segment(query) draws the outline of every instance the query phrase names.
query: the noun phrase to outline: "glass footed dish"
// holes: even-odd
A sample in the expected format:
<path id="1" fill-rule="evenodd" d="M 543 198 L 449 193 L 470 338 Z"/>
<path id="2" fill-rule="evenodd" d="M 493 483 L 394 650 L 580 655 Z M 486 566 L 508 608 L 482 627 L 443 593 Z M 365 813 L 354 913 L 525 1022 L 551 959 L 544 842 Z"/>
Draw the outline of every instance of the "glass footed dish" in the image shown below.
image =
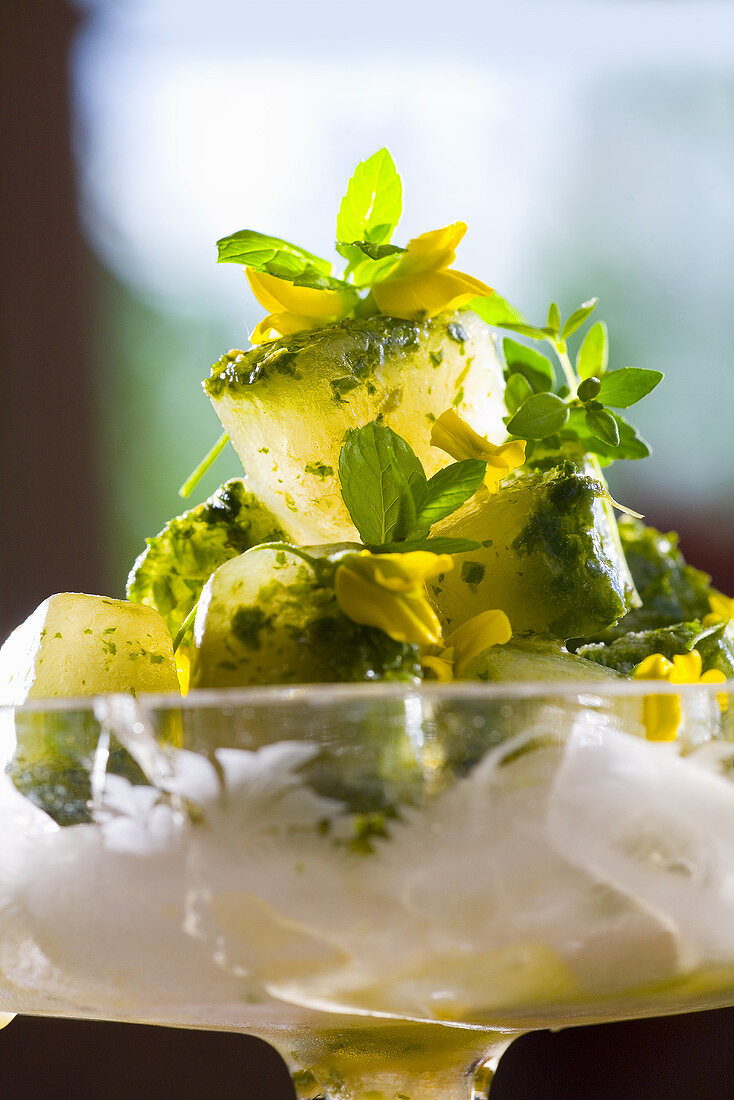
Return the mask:
<path id="1" fill-rule="evenodd" d="M 671 1013 L 734 1004 L 734 747 L 730 685 L 678 685 L 621 682 L 578 686 L 566 683 L 310 686 L 193 693 L 186 698 L 109 696 L 0 711 L 0 1012 L 69 1016 L 248 1032 L 272 1043 L 288 1062 L 300 1100 L 479 1100 L 488 1096 L 496 1061 L 513 1037 L 532 1029 Z M 679 698 L 678 739 L 663 743 L 646 740 L 646 708 L 670 693 Z"/>

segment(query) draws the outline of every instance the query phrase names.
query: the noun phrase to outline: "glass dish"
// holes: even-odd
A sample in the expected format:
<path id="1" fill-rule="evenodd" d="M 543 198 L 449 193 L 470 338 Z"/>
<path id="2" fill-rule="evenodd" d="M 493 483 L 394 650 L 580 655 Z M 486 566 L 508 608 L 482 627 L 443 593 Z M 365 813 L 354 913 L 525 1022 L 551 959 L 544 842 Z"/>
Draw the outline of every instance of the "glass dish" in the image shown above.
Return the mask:
<path id="1" fill-rule="evenodd" d="M 194 693 L 185 698 L 109 696 L 0 711 L 0 1012 L 83 1017 L 247 1032 L 270 1041 L 287 1060 L 300 1100 L 478 1100 L 487 1096 L 496 1062 L 512 1038 L 528 1030 L 710 1008 L 734 1003 L 734 747 L 728 685 L 677 685 L 622 682 L 566 683 L 311 686 Z M 669 694 L 677 697 L 681 722 L 675 742 L 645 739 L 647 709 Z"/>

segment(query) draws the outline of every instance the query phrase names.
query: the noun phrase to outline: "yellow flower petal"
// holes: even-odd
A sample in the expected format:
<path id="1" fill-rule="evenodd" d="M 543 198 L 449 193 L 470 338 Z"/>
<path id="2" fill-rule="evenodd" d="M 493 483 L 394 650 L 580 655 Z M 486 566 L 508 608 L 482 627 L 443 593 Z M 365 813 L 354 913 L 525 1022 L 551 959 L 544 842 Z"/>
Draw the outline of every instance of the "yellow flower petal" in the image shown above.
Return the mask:
<path id="1" fill-rule="evenodd" d="M 436 270 L 449 267 L 455 260 L 457 247 L 467 231 L 466 223 L 456 222 L 439 229 L 423 233 L 408 242 L 405 252 L 393 272 L 401 276 L 421 271 Z"/>
<path id="2" fill-rule="evenodd" d="M 672 663 L 661 654 L 655 653 L 644 659 L 633 671 L 633 677 L 636 679 L 667 680 L 669 674 L 673 667 Z"/>
<path id="3" fill-rule="evenodd" d="M 725 682 L 726 678 L 723 672 L 717 669 L 712 669 L 702 674 L 699 681 L 701 683 L 720 683 Z"/>
<path id="4" fill-rule="evenodd" d="M 263 306 L 273 313 L 283 311 L 310 317 L 329 318 L 340 316 L 344 311 L 341 297 L 338 292 L 298 286 L 285 280 L 246 268 L 247 277 L 254 295 Z"/>
<path id="5" fill-rule="evenodd" d="M 482 282 L 464 273 L 451 270 L 426 270 L 403 276 L 392 274 L 383 281 L 373 284 L 372 294 L 381 312 L 387 315 L 408 320 L 420 320 L 432 317 L 443 311 L 456 309 L 477 297 L 492 294 L 492 289 Z"/>
<path id="6" fill-rule="evenodd" d="M 680 698 L 676 695 L 650 695 L 643 698 L 643 720 L 645 727 L 647 739 L 653 741 L 672 741 L 676 739 L 681 720 L 681 713 Z"/>
<path id="7" fill-rule="evenodd" d="M 508 643 L 512 635 L 512 630 L 508 617 L 504 611 L 498 609 L 484 611 L 467 621 L 446 639 L 447 645 L 454 648 L 454 676 L 459 678 L 471 660 L 494 645 Z"/>
<path id="8" fill-rule="evenodd" d="M 715 592 L 709 598 L 709 602 L 712 614 L 719 619 L 734 619 L 734 598 L 730 598 L 719 592 Z"/>
<path id="9" fill-rule="evenodd" d="M 646 695 L 643 700 L 643 720 L 647 739 L 653 741 L 670 741 L 676 738 L 681 719 L 680 697 L 672 695 Z M 662 655 L 656 653 L 647 657 L 635 668 L 633 675 L 635 679 L 667 681 L 674 665 Z"/>
<path id="10" fill-rule="evenodd" d="M 498 445 L 493 444 L 485 437 L 480 436 L 460 415 L 455 409 L 451 408 L 440 415 L 433 424 L 430 437 L 431 444 L 443 450 L 457 460 L 476 458 L 487 461 L 484 484 L 489 491 L 496 491 L 499 484 L 510 471 L 524 464 L 526 444 L 525 440 L 514 440 Z"/>
<path id="11" fill-rule="evenodd" d="M 325 319 L 282 311 L 278 313 L 270 314 L 259 323 L 251 335 L 250 340 L 253 345 L 258 345 L 295 332 L 306 331 L 324 326 Z"/>
<path id="12" fill-rule="evenodd" d="M 700 681 L 702 666 L 702 661 L 699 652 L 695 649 L 685 654 L 676 654 L 673 658 L 673 666 L 668 675 L 669 682 L 683 684 L 694 684 Z"/>
<path id="13" fill-rule="evenodd" d="M 371 559 L 370 566 L 378 583 L 396 591 L 405 591 L 418 586 L 435 577 L 452 569 L 454 564 L 452 556 L 445 554 L 436 554 L 426 551 L 413 551 L 406 553 L 371 555 L 369 551 L 362 551 L 360 556 L 363 560 L 366 556 Z"/>
<path id="14" fill-rule="evenodd" d="M 453 681 L 453 661 L 443 656 L 434 656 L 428 655 L 423 657 L 421 662 L 423 667 L 431 671 L 434 675 L 436 680 L 444 683 Z"/>
<path id="15" fill-rule="evenodd" d="M 337 567 L 335 581 L 336 596 L 342 611 L 355 622 L 381 629 L 396 641 L 428 646 L 440 644 L 441 628 L 437 615 L 429 603 L 424 580 L 452 568 L 453 560 L 447 555 L 437 555 L 421 551 L 405 554 L 372 555 L 368 550 L 359 554 L 351 555 Z"/>
<path id="16" fill-rule="evenodd" d="M 458 461 L 477 458 L 484 458 L 487 449 L 491 446 L 488 439 L 478 434 L 454 408 L 449 408 L 442 413 L 432 425 L 430 436 L 431 445 L 442 450 Z"/>
<path id="17" fill-rule="evenodd" d="M 672 662 L 660 654 L 652 654 L 637 666 L 633 674 L 635 679 L 665 680 L 677 684 L 718 683 L 724 682 L 726 678 L 720 670 L 710 670 L 702 674 L 702 660 L 698 651 L 694 649 L 690 653 L 674 655 Z M 643 719 L 648 740 L 674 740 L 681 720 L 680 698 L 676 696 L 650 696 L 643 698 Z M 716 695 L 721 709 L 725 711 L 729 700 L 724 692 Z"/>
<path id="18" fill-rule="evenodd" d="M 445 310 L 458 308 L 478 296 L 486 296 L 492 292 L 486 284 L 464 273 L 448 270 L 455 259 L 455 249 L 467 230 L 464 222 L 458 222 L 440 229 L 424 233 L 410 241 L 399 261 L 382 279 L 373 285 L 372 294 L 379 309 L 385 314 L 405 319 L 421 319 L 432 317 Z"/>

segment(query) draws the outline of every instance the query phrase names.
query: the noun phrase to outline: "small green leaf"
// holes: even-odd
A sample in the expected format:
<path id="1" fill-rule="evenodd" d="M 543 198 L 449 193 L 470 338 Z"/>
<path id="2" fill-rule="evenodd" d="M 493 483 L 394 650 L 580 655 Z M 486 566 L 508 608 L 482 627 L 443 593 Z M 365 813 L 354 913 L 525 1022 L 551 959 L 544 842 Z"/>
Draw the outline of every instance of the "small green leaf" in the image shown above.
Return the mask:
<path id="1" fill-rule="evenodd" d="M 414 528 L 417 513 L 423 501 L 427 482 L 422 465 L 406 441 L 386 426 L 372 422 L 362 427 L 348 431 L 340 452 L 339 469 L 342 497 L 364 544 L 378 544 L 403 538 Z"/>
<path id="2" fill-rule="evenodd" d="M 243 230 L 217 241 L 218 262 L 243 264 L 264 273 L 286 280 L 296 285 L 319 289 L 343 290 L 348 288 L 344 282 L 331 276 L 331 266 L 327 261 L 283 240 L 248 230 Z"/>
<path id="3" fill-rule="evenodd" d="M 567 422 L 569 415 L 569 409 L 562 399 L 551 393 L 539 393 L 528 398 L 507 425 L 508 432 L 516 436 L 527 439 L 542 439 L 561 430 Z"/>
<path id="4" fill-rule="evenodd" d="M 556 336 L 552 329 L 546 327 L 541 328 L 530 325 L 516 324 L 507 323 L 503 327 L 518 334 L 540 341 L 555 340 Z"/>
<path id="5" fill-rule="evenodd" d="M 549 307 L 547 319 L 547 330 L 554 336 L 558 335 L 560 328 L 561 320 L 559 306 L 553 301 Z"/>
<path id="6" fill-rule="evenodd" d="M 577 394 L 580 400 L 585 401 L 589 401 L 594 399 L 598 396 L 601 386 L 600 380 L 595 376 L 591 376 L 582 380 L 579 385 L 577 390 Z"/>
<path id="7" fill-rule="evenodd" d="M 579 350 L 576 360 L 576 371 L 580 378 L 595 376 L 600 378 L 606 369 L 608 360 L 608 346 L 606 325 L 602 322 L 597 322 L 588 330 Z"/>
<path id="8" fill-rule="evenodd" d="M 533 392 L 544 392 L 552 389 L 554 382 L 554 373 L 552 365 L 549 359 L 536 350 L 521 344 L 509 337 L 504 337 L 503 342 L 503 351 L 507 369 L 506 375 L 510 376 L 514 373 L 522 375 L 526 378 Z"/>
<path id="9" fill-rule="evenodd" d="M 585 422 L 590 432 L 595 436 L 612 447 L 618 447 L 620 440 L 619 428 L 612 414 L 602 408 L 588 408 L 585 414 Z"/>
<path id="10" fill-rule="evenodd" d="M 385 257 L 397 255 L 405 253 L 406 249 L 396 245 L 386 243 L 384 244 L 376 244 L 369 241 L 355 241 L 347 244 L 342 244 L 341 248 L 355 249 L 374 261 L 384 259 Z"/>
<path id="11" fill-rule="evenodd" d="M 341 203 L 337 220 L 336 232 L 337 240 L 342 243 L 365 242 L 380 245 L 389 241 L 402 213 L 402 187 L 400 177 L 390 154 L 386 148 L 382 148 L 366 160 L 358 164 L 348 184 L 346 193 Z"/>
<path id="12" fill-rule="evenodd" d="M 509 413 L 514 414 L 527 399 L 532 396 L 533 390 L 530 383 L 524 375 L 519 373 L 511 374 L 507 381 L 505 391 L 505 404 Z"/>
<path id="13" fill-rule="evenodd" d="M 522 313 L 498 294 L 494 293 L 488 296 L 472 300 L 465 308 L 474 312 L 487 324 L 497 327 L 506 327 L 518 324 L 527 326 L 529 323 Z"/>
<path id="14" fill-rule="evenodd" d="M 377 260 L 371 259 L 350 245 L 345 246 L 337 245 L 337 249 L 349 262 L 347 270 L 350 274 L 354 286 L 360 289 L 366 288 L 383 279 L 396 267 L 400 260 L 402 253 L 394 253 Z"/>
<path id="15" fill-rule="evenodd" d="M 428 480 L 423 499 L 418 511 L 414 529 L 408 533 L 408 538 L 427 534 L 432 525 L 455 511 L 476 492 L 483 480 L 486 470 L 486 461 L 478 459 L 469 459 L 456 462 L 440 470 Z"/>
<path id="16" fill-rule="evenodd" d="M 367 546 L 374 553 L 405 553 L 424 550 L 439 554 L 454 554 L 472 551 L 479 548 L 480 544 L 477 540 L 443 537 L 416 539 Z"/>
<path id="17" fill-rule="evenodd" d="M 653 370 L 631 367 L 627 367 L 615 371 L 606 373 L 602 378 L 599 392 L 599 397 L 604 403 L 617 408 L 626 408 L 638 402 L 653 390 L 663 378 L 662 372 Z"/>
<path id="18" fill-rule="evenodd" d="M 614 448 L 590 432 L 585 420 L 585 410 L 581 408 L 571 409 L 567 430 L 563 434 L 564 438 L 575 439 L 586 452 L 596 454 L 605 464 L 620 459 L 638 460 L 649 456 L 650 448 L 646 441 L 639 436 L 635 428 L 618 413 L 610 413 L 616 424 L 619 431 L 619 444 Z"/>
<path id="19" fill-rule="evenodd" d="M 598 302 L 598 298 L 592 298 L 572 313 L 563 326 L 561 336 L 565 340 L 576 332 L 591 314 L 595 308 Z"/>

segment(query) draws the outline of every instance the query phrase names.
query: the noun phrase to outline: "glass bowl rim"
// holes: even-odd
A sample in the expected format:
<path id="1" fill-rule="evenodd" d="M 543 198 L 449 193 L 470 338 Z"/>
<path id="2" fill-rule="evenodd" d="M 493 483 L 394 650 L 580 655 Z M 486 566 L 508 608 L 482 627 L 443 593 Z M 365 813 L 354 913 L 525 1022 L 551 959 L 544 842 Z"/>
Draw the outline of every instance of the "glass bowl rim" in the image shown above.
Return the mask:
<path id="1" fill-rule="evenodd" d="M 716 683 L 672 684 L 666 681 L 620 679 L 594 681 L 556 680 L 519 681 L 457 681 L 450 683 L 427 681 L 415 684 L 406 682 L 317 683 L 284 685 L 266 685 L 221 689 L 213 688 L 195 689 L 183 696 L 173 693 L 121 693 L 33 700 L 17 705 L 0 703 L 0 715 L 52 713 L 62 711 L 94 711 L 106 701 L 129 706 L 135 703 L 143 710 L 206 710 L 211 708 L 306 706 L 326 709 L 354 703 L 417 699 L 435 703 L 475 703 L 545 698 L 551 700 L 593 705 L 599 700 L 625 698 L 641 698 L 652 695 L 677 695 L 687 700 L 695 698 L 710 699 L 720 695 L 734 694 L 734 678 Z"/>

